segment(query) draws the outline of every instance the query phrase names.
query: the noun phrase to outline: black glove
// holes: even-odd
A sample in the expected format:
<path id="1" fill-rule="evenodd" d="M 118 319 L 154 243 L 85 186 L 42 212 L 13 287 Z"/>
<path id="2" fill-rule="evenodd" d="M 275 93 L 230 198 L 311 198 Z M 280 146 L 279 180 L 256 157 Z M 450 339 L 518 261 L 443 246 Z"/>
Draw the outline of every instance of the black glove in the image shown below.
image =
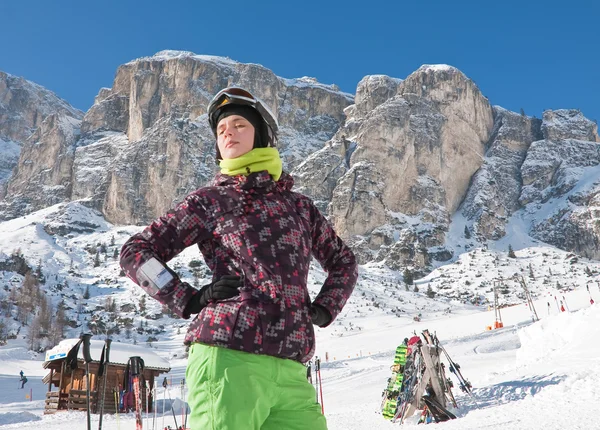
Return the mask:
<path id="1" fill-rule="evenodd" d="M 329 324 L 332 318 L 328 310 L 322 306 L 315 304 L 313 304 L 310 309 L 310 313 L 311 319 L 313 324 L 318 326 L 323 327 Z"/>
<path id="2" fill-rule="evenodd" d="M 234 275 L 223 275 L 220 279 L 213 283 L 203 286 L 190 300 L 186 309 L 188 314 L 192 314 L 199 313 L 203 308 L 207 306 L 210 301 L 217 301 L 227 299 L 235 296 L 239 294 L 238 288 L 242 285 L 240 276 Z"/>

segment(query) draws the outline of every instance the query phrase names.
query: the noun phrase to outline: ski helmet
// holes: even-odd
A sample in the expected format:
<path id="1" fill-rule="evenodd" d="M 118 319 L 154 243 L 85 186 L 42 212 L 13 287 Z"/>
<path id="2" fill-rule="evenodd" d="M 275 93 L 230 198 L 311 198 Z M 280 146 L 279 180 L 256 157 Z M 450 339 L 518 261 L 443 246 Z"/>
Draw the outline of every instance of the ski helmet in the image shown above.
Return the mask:
<path id="1" fill-rule="evenodd" d="M 228 87 L 218 92 L 209 104 L 207 110 L 209 124 L 216 138 L 218 121 L 221 119 L 221 112 L 227 107 L 233 105 L 242 105 L 251 107 L 257 111 L 265 125 L 266 136 L 264 136 L 265 142 L 265 146 L 274 147 L 276 146 L 278 127 L 278 123 L 276 118 L 266 104 L 246 90 L 238 87 Z M 260 126 L 256 131 L 258 133 L 262 131 Z"/>

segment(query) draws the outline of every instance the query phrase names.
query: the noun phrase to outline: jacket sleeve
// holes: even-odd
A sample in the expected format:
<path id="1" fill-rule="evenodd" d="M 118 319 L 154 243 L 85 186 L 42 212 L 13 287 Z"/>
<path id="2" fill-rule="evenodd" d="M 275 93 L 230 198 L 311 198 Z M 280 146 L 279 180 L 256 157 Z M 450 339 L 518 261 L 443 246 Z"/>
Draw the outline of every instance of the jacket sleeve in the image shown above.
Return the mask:
<path id="1" fill-rule="evenodd" d="M 167 306 L 180 317 L 189 318 L 189 314 L 185 309 L 191 297 L 197 293 L 196 289 L 184 282 L 172 271 L 173 279 L 154 295 L 139 283 L 137 276 L 137 272 L 140 266 L 152 258 L 155 258 L 164 264 L 168 262 L 187 247 L 211 237 L 214 226 L 214 217 L 206 216 L 206 212 L 200 198 L 196 195 L 190 195 L 173 210 L 154 221 L 140 233 L 133 235 L 122 247 L 120 257 L 120 265 L 128 277 L 153 297 Z"/>
<path id="2" fill-rule="evenodd" d="M 354 289 L 358 274 L 358 268 L 354 253 L 335 232 L 332 226 L 313 204 L 311 204 L 312 244 L 312 252 L 323 268 L 328 274 L 323 286 L 313 303 L 322 306 L 328 310 L 332 317 L 328 325 L 332 323 L 343 308 Z"/>

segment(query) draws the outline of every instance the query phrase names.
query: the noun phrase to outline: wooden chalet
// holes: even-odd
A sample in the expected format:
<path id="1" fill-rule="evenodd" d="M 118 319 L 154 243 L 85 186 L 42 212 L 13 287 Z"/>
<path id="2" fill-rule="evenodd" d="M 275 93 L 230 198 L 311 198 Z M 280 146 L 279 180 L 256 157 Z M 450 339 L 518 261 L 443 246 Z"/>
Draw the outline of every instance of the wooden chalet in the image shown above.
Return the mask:
<path id="1" fill-rule="evenodd" d="M 93 360 L 88 364 L 90 376 L 90 408 L 93 413 L 99 413 L 99 402 L 104 391 L 104 413 L 115 413 L 118 406 L 119 412 L 123 412 L 134 407 L 134 396 L 130 378 L 125 380 L 129 358 L 136 355 L 143 359 L 145 364 L 143 372 L 140 376 L 142 387 L 149 387 L 151 393 L 159 376 L 170 371 L 169 362 L 149 349 L 141 346 L 112 342 L 110 347 L 109 362 L 105 367 L 106 377 L 106 386 L 104 386 L 104 376 L 99 376 L 102 352 L 105 342 L 92 339 L 90 345 L 90 354 Z M 71 369 L 67 362 L 67 356 L 74 346 L 78 344 L 79 339 L 66 339 L 47 352 L 43 367 L 51 371 L 44 377 L 43 382 L 48 385 L 45 404 L 45 414 L 53 413 L 63 410 L 87 410 L 87 388 L 86 367 L 83 355 L 83 346 L 80 347 L 77 356 L 77 369 Z M 146 405 L 147 389 L 141 389 L 142 405 Z M 153 403 L 151 394 L 148 394 L 148 406 L 150 411 Z"/>

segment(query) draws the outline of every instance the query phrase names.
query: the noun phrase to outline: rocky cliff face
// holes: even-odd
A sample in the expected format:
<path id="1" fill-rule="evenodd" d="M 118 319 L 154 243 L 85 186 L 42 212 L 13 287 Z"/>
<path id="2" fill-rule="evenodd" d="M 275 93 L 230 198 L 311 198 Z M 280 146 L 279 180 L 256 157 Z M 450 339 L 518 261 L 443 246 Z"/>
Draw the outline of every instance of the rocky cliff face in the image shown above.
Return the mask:
<path id="1" fill-rule="evenodd" d="M 528 213 L 543 213 L 544 217 L 531 217 L 531 235 L 536 238 L 565 250 L 573 251 L 590 258 L 600 259 L 600 211 L 597 210 L 600 192 L 600 149 L 598 132 L 596 123 L 587 119 L 577 110 L 544 111 L 542 126 L 543 140 L 533 142 L 522 167 L 523 186 L 519 200 Z"/>
<path id="2" fill-rule="evenodd" d="M 473 177 L 471 185 L 462 207 L 462 214 L 470 221 L 473 232 L 483 240 L 496 240 L 502 238 L 505 234 L 505 225 L 511 215 L 520 208 L 519 197 L 522 185 L 521 167 L 530 147 L 531 143 L 541 138 L 541 120 L 514 113 L 499 107 L 494 107 L 495 126 L 485 156 L 485 160 L 481 167 Z"/>
<path id="3" fill-rule="evenodd" d="M 75 118 L 81 118 L 83 113 L 73 107 L 50 91 L 30 81 L 0 71 L 0 139 L 8 141 L 23 143 L 41 126 L 46 117 L 52 114 Z"/>
<path id="4" fill-rule="evenodd" d="M 48 203 L 68 199 L 86 199 L 96 208 L 103 211 L 109 221 L 121 223 L 145 223 L 161 214 L 191 191 L 209 180 L 216 169 L 214 158 L 214 137 L 206 125 L 205 109 L 212 96 L 222 88 L 233 85 L 244 87 L 263 99 L 272 108 L 281 125 L 280 148 L 285 165 L 289 171 L 311 154 L 322 147 L 334 134 L 344 119 L 343 109 L 353 101 L 352 96 L 341 92 L 334 86 L 323 85 L 310 78 L 286 79 L 275 76 L 270 70 L 258 65 L 240 63 L 220 57 L 199 56 L 185 52 L 164 51 L 154 56 L 133 61 L 119 67 L 112 88 L 100 91 L 91 109 L 86 113 L 80 126 L 81 135 L 61 143 L 60 149 L 43 149 L 35 145 L 18 166 L 18 176 L 10 184 L 5 201 L 4 217 L 37 209 Z M 38 198 L 22 198 L 28 185 L 48 180 L 38 170 L 27 168 L 28 159 L 44 157 L 57 172 L 52 174 L 51 188 L 38 189 Z M 68 179 L 60 175 L 71 168 Z"/>
<path id="5" fill-rule="evenodd" d="M 12 170 L 18 165 L 22 146 L 25 153 L 21 161 L 22 165 L 20 171 L 26 171 L 32 176 L 43 174 L 46 186 L 53 186 L 61 174 L 57 172 L 48 172 L 49 163 L 48 159 L 38 162 L 38 156 L 32 157 L 32 145 L 45 145 L 40 155 L 46 157 L 55 155 L 54 150 L 47 147 L 60 145 L 55 139 L 60 139 L 59 135 L 65 132 L 70 135 L 70 130 L 64 130 L 65 122 L 77 127 L 77 120 L 83 116 L 82 112 L 72 107 L 66 102 L 48 90 L 32 82 L 0 71 L 0 200 L 4 198 L 7 186 L 12 174 Z M 18 208 L 27 206 L 30 197 L 35 197 L 34 190 L 23 187 L 15 198 L 23 203 L 7 208 L 15 217 L 20 213 Z M 16 182 L 21 182 L 25 185 L 31 178 L 22 175 Z M 51 131 L 52 127 L 59 127 L 59 122 L 63 130 Z M 44 137 L 54 141 L 49 144 L 45 144 Z M 6 207 L 5 202 L 0 202 L 0 208 Z M 60 162 L 61 166 L 64 170 L 64 162 Z"/>
<path id="6" fill-rule="evenodd" d="M 91 109 L 83 116 L 60 105 L 34 115 L 32 105 L 22 101 L 18 106 L 27 106 L 22 115 L 3 114 L 0 105 L 0 119 L 9 131 L 0 136 L 0 150 L 15 153 L 15 141 L 30 133 L 6 186 L 6 195 L 0 202 L 0 217 L 12 218 L 61 201 L 78 200 L 100 211 L 109 222 L 144 225 L 170 208 L 192 190 L 207 183 L 215 173 L 214 138 L 207 125 L 205 108 L 213 95 L 224 86 L 238 85 L 249 89 L 270 105 L 280 123 L 280 150 L 287 170 L 295 176 L 297 190 L 311 196 L 322 211 L 327 213 L 339 234 L 353 246 L 361 262 L 378 261 L 396 269 L 410 268 L 419 274 L 427 272 L 435 261 L 448 261 L 457 249 L 447 242 L 458 223 L 472 234 L 474 243 L 504 238 L 508 219 L 519 211 L 531 237 L 599 259 L 600 211 L 595 210 L 600 192 L 600 152 L 597 125 L 575 110 L 546 111 L 541 120 L 491 106 L 474 83 L 458 70 L 449 66 L 423 66 L 403 80 L 380 75 L 366 76 L 358 85 L 355 97 L 310 78 L 282 79 L 263 67 L 218 57 L 200 56 L 184 52 L 167 51 L 120 66 L 111 89 L 101 89 Z M 30 99 L 13 90 L 7 100 Z M 12 168 L 0 163 L 0 173 Z"/>
<path id="7" fill-rule="evenodd" d="M 457 209 L 465 195 L 472 176 L 482 164 L 485 147 L 493 128 L 493 118 L 491 106 L 475 85 L 458 70 L 448 66 L 424 66 L 402 81 L 378 76 L 362 80 L 357 90 L 356 104 L 347 109 L 348 119 L 333 139 L 330 154 L 337 150 L 337 160 L 347 160 L 346 172 L 338 179 L 329 208 L 337 230 L 347 237 L 355 238 L 354 244 L 362 258 L 382 260 L 394 267 L 413 265 L 421 268 L 429 262 L 427 248 L 442 246 L 451 215 Z M 343 170 L 338 168 L 336 176 Z"/>

